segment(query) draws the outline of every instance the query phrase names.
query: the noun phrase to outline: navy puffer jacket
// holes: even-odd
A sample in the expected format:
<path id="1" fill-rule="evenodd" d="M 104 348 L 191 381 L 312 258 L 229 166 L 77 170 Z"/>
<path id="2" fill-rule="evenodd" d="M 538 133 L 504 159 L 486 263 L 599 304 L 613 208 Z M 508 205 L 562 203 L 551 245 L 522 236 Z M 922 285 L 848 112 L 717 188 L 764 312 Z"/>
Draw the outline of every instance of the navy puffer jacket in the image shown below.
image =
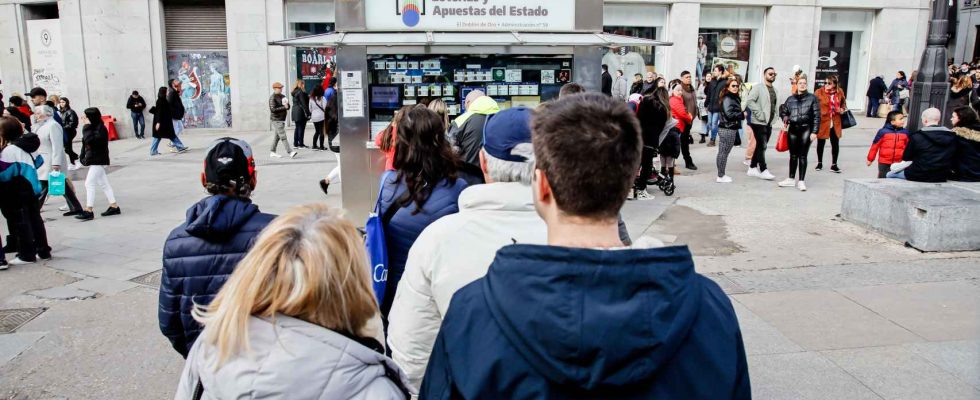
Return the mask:
<path id="1" fill-rule="evenodd" d="M 243 257 L 252 246 L 261 230 L 274 219 L 274 215 L 261 213 L 258 207 L 246 199 L 221 195 L 204 198 L 188 210 L 186 222 L 172 231 L 166 242 L 163 253 L 163 272 L 160 290 L 158 317 L 161 331 L 171 342 L 175 350 L 186 357 L 202 328 L 192 317 L 191 312 L 195 304 L 206 305 L 210 303 Z"/>

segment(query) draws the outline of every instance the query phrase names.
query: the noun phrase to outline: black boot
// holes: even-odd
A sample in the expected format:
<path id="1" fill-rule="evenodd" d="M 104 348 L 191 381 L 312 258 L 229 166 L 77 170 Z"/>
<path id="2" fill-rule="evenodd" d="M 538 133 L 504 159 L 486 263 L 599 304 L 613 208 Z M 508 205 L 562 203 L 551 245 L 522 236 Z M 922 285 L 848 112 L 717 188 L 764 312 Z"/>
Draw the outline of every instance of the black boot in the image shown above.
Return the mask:
<path id="1" fill-rule="evenodd" d="M 707 135 L 702 134 L 700 140 L 699 144 L 703 144 L 706 143 L 706 139 Z"/>
<path id="2" fill-rule="evenodd" d="M 685 168 L 691 170 L 698 170 L 698 167 L 694 164 L 693 159 L 687 158 L 689 159 L 685 159 Z"/>

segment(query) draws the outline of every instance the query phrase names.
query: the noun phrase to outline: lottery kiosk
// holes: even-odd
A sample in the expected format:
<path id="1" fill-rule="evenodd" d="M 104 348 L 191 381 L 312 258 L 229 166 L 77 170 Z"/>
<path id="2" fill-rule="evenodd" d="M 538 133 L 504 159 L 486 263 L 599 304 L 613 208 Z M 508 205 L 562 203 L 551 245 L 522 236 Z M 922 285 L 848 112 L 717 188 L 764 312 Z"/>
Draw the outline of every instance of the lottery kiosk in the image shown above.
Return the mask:
<path id="1" fill-rule="evenodd" d="M 671 43 L 603 33 L 603 0 L 484 0 L 462 1 L 432 0 L 353 0 L 335 2 L 337 32 L 271 42 L 275 45 L 295 47 L 336 47 L 340 119 L 340 134 L 343 205 L 354 222 L 364 220 L 373 206 L 384 165 L 383 155 L 373 144 L 374 137 L 387 126 L 397 110 L 405 105 L 426 104 L 440 98 L 449 106 L 450 120 L 465 112 L 464 97 L 473 90 L 480 90 L 496 100 L 502 109 L 519 106 L 533 107 L 557 97 L 561 86 L 573 81 L 595 91 L 600 90 L 603 49 L 630 46 L 665 46 Z"/>

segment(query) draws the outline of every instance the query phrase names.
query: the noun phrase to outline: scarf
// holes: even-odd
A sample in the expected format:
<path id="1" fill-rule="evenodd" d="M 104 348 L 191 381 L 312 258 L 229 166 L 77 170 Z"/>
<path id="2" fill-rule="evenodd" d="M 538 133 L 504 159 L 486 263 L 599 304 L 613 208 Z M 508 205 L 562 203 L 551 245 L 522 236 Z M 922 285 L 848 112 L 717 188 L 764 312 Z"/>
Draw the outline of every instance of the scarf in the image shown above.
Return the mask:
<path id="1" fill-rule="evenodd" d="M 830 99 L 831 115 L 835 115 L 839 113 L 840 103 L 839 99 L 837 95 L 838 91 L 836 89 L 833 91 L 827 91 L 828 96 L 829 94 Z"/>

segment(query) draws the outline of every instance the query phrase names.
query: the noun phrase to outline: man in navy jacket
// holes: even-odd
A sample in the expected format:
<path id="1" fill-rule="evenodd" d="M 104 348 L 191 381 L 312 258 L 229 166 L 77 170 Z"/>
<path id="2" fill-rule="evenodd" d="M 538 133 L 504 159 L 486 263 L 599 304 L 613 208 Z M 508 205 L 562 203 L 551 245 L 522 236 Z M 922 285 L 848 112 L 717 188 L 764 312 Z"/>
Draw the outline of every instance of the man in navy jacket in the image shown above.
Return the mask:
<path id="1" fill-rule="evenodd" d="M 537 166 L 532 185 L 535 208 L 548 227 L 548 246 L 512 245 L 499 250 L 486 276 L 458 290 L 452 300 L 434 346 L 420 393 L 420 399 L 525 399 L 554 398 L 679 399 L 747 399 L 751 397 L 748 369 L 738 322 L 730 301 L 717 284 L 695 272 L 691 254 L 687 247 L 649 248 L 639 245 L 624 249 L 618 235 L 617 216 L 628 194 L 642 154 L 639 122 L 625 104 L 597 93 L 585 93 L 546 103 L 533 119 L 533 143 Z"/>
<path id="2" fill-rule="evenodd" d="M 191 316 L 195 305 L 204 306 L 210 303 L 243 257 L 252 246 L 261 230 L 274 219 L 274 215 L 261 213 L 258 207 L 251 202 L 250 195 L 256 184 L 255 166 L 251 149 L 245 141 L 224 137 L 213 144 L 206 157 L 202 183 L 211 196 L 205 198 L 187 210 L 185 222 L 171 232 L 165 244 L 163 255 L 163 272 L 160 291 L 158 316 L 161 331 L 170 341 L 176 351 L 186 357 L 202 328 Z"/>

